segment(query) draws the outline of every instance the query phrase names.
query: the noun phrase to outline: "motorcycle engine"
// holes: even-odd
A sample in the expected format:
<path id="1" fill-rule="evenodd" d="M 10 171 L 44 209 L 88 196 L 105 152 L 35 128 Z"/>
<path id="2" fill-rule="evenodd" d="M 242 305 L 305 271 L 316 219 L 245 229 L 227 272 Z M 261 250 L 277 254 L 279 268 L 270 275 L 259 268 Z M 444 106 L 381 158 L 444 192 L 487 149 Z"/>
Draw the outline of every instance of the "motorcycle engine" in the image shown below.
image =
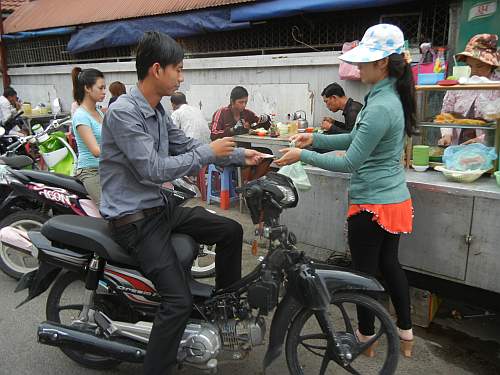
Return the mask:
<path id="1" fill-rule="evenodd" d="M 225 350 L 235 351 L 242 350 L 248 350 L 255 346 L 263 345 L 266 331 L 266 325 L 264 319 L 261 317 L 252 317 L 244 320 L 238 320 L 232 319 L 224 321 L 219 321 L 218 325 L 219 325 L 221 333 L 223 346 Z"/>
<path id="2" fill-rule="evenodd" d="M 217 357 L 221 348 L 221 339 L 219 334 L 219 330 L 215 325 L 204 322 L 196 323 L 192 322 L 187 325 L 180 343 L 178 353 L 178 360 L 198 365 L 207 363 L 209 360 Z"/>

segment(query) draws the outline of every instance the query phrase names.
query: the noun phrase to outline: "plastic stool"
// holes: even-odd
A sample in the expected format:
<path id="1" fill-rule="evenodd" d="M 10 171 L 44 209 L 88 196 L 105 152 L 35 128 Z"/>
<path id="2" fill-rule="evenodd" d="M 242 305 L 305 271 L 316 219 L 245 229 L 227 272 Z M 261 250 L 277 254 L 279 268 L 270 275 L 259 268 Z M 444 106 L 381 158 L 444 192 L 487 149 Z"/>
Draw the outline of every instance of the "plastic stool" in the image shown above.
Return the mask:
<path id="1" fill-rule="evenodd" d="M 230 208 L 231 202 L 236 201 L 240 198 L 236 195 L 235 187 L 233 183 L 233 176 L 237 169 L 233 167 L 225 167 L 217 168 L 214 164 L 210 164 L 208 168 L 207 202 L 208 205 L 212 201 L 220 202 L 220 208 L 226 210 Z M 220 192 L 216 191 L 219 190 L 213 184 L 214 175 L 218 176 L 220 183 Z"/>

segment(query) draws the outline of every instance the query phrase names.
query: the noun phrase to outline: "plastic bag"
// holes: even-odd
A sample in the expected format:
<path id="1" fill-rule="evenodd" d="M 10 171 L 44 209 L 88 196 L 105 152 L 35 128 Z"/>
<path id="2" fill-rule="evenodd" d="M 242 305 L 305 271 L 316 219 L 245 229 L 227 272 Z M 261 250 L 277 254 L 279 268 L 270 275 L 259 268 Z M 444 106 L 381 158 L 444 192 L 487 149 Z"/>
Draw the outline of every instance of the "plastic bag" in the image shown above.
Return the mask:
<path id="1" fill-rule="evenodd" d="M 481 106 L 482 105 L 484 109 L 483 111 L 484 115 L 483 117 L 487 120 L 491 121 L 500 119 L 500 98 L 496 99 L 497 100 L 492 101 L 487 98 L 482 98 L 484 97 L 480 96 L 480 100 L 482 100 Z"/>
<path id="2" fill-rule="evenodd" d="M 297 189 L 306 191 L 311 188 L 311 184 L 307 175 L 301 162 L 300 161 L 293 164 L 282 167 L 278 172 L 278 173 L 288 177 L 292 180 Z"/>
<path id="3" fill-rule="evenodd" d="M 467 145 L 453 146 L 448 147 L 444 152 L 443 159 L 447 169 L 459 171 L 476 170 L 480 169 L 483 170 L 490 170 L 493 166 L 493 161 L 497 159 L 495 148 L 485 146 L 484 144 L 476 143 Z"/>
<path id="4" fill-rule="evenodd" d="M 341 62 L 339 66 L 339 76 L 341 80 L 360 80 L 360 73 L 359 68 L 355 65 L 344 62 Z M 360 41 L 356 41 L 350 42 L 344 42 L 342 49 L 342 53 L 345 53 L 358 45 Z"/>

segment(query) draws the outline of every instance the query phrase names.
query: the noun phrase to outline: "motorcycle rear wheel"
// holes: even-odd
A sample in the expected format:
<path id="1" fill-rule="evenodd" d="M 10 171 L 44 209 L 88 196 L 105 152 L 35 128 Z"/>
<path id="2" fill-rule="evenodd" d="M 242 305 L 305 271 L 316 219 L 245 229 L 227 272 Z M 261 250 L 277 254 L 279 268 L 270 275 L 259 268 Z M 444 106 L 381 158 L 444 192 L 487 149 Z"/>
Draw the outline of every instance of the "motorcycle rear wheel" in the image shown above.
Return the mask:
<path id="1" fill-rule="evenodd" d="M 47 298 L 46 315 L 48 321 L 69 325 L 68 321 L 62 321 L 61 312 L 69 310 L 74 311 L 74 315 L 69 318 L 70 321 L 77 319 L 83 307 L 82 298 L 85 288 L 85 282 L 81 275 L 71 272 L 67 272 L 60 275 L 54 283 Z M 111 369 L 119 365 L 121 362 L 117 360 L 66 348 L 61 347 L 62 352 L 74 361 L 86 367 L 100 370 Z M 62 302 L 67 298 L 77 302 L 73 303 Z M 65 297 L 65 292 L 72 295 Z M 76 288 L 76 290 L 68 290 L 71 288 Z"/>

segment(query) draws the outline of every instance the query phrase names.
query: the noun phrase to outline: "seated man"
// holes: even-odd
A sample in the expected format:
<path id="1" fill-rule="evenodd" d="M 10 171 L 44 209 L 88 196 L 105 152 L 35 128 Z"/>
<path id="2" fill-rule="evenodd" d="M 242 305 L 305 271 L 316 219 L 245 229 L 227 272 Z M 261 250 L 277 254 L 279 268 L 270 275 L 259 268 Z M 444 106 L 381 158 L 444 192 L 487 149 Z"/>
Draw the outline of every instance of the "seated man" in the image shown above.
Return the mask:
<path id="1" fill-rule="evenodd" d="M 248 101 L 248 91 L 243 87 L 237 86 L 232 89 L 230 96 L 230 102 L 229 106 L 221 108 L 215 112 L 212 119 L 211 132 L 211 139 L 213 140 L 234 135 L 247 133 L 254 123 L 253 128 L 262 128 L 269 129 L 271 122 L 270 117 L 266 115 L 257 116 L 254 112 L 246 108 Z M 243 172 L 243 177 L 244 181 L 256 179 L 266 174 L 269 170 L 272 160 L 268 160 L 263 162 L 255 168 L 246 168 Z M 269 149 L 261 148 L 254 148 L 263 153 L 272 153 Z"/>
<path id="2" fill-rule="evenodd" d="M 321 125 L 324 134 L 336 134 L 349 133 L 353 128 L 358 114 L 362 108 L 362 104 L 353 100 L 353 99 L 346 96 L 342 87 L 336 83 L 332 83 L 325 88 L 321 94 L 324 102 L 330 111 L 335 112 L 342 110 L 342 113 L 345 119 L 345 123 L 333 119 L 329 117 L 325 117 Z"/>
<path id="3" fill-rule="evenodd" d="M 24 124 L 21 119 L 13 121 L 7 121 L 15 115 L 17 110 L 18 111 L 22 108 L 18 98 L 17 93 L 12 87 L 7 87 L 4 91 L 3 95 L 0 98 L 0 123 L 5 129 L 6 134 L 14 134 L 25 135 L 24 132 L 21 134 L 22 129 Z"/>
<path id="4" fill-rule="evenodd" d="M 136 64 L 138 84 L 109 107 L 103 122 L 100 170 L 102 191 L 100 211 L 103 217 L 108 221 L 113 238 L 136 259 L 144 275 L 152 281 L 160 297 L 160 304 L 155 317 L 144 363 L 144 374 L 149 375 L 171 375 L 176 362 L 177 350 L 192 309 L 192 298 L 185 271 L 179 262 L 170 240 L 172 232 L 187 234 L 202 244 L 216 244 L 216 288 L 226 288 L 241 278 L 242 226 L 237 222 L 211 213 L 201 207 L 190 208 L 175 206 L 169 197 L 162 195 L 161 184 L 182 176 L 195 174 L 203 165 L 210 163 L 256 165 L 262 157 L 257 151 L 236 148 L 232 138 L 221 138 L 207 145 L 186 136 L 183 131 L 177 128 L 160 103 L 161 97 L 172 95 L 183 80 L 183 50 L 171 37 L 157 32 L 146 32 L 139 43 L 136 54 Z"/>
<path id="5" fill-rule="evenodd" d="M 205 119 L 201 110 L 196 107 L 187 104 L 186 96 L 181 92 L 175 92 L 170 99 L 173 110 L 171 117 L 174 123 L 179 129 L 183 130 L 187 137 L 196 139 L 203 143 L 210 143 L 210 131 L 208 123 Z"/>
<path id="6" fill-rule="evenodd" d="M 211 132 L 211 139 L 214 140 L 223 137 L 231 136 L 237 134 L 247 133 L 253 123 L 257 124 L 253 127 L 258 128 L 262 127 L 268 130 L 271 124 L 269 116 L 266 115 L 258 116 L 253 112 L 246 108 L 248 101 L 248 91 L 243 87 L 237 86 L 232 89 L 230 96 L 230 102 L 229 106 L 221 108 L 215 112 L 212 119 Z"/>

